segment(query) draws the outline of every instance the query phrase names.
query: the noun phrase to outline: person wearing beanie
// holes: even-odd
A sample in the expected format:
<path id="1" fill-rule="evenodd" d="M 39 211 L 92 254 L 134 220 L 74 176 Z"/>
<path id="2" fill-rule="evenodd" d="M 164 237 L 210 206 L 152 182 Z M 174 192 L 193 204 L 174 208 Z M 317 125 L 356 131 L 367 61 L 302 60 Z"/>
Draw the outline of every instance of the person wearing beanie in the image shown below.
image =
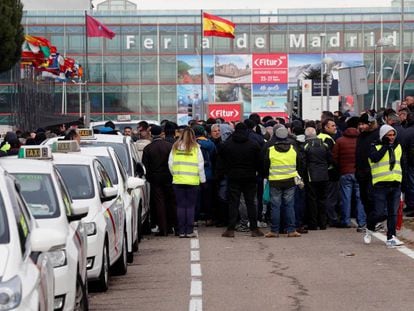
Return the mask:
<path id="1" fill-rule="evenodd" d="M 299 237 L 302 235 L 296 231 L 296 226 L 294 206 L 294 202 L 296 185 L 295 181 L 298 175 L 297 166 L 299 159 L 298 154 L 292 144 L 287 140 L 288 136 L 288 132 L 287 128 L 283 126 L 274 130 L 275 143 L 266 150 L 266 155 L 264 159 L 264 176 L 269 180 L 271 203 L 271 230 L 264 237 L 271 238 L 279 237 L 279 231 L 286 231 L 288 237 Z M 284 218 L 285 228 L 280 228 L 280 220 L 282 214 Z"/>
<path id="2" fill-rule="evenodd" d="M 168 160 L 173 144 L 163 139 L 162 135 L 162 128 L 156 125 L 152 125 L 150 130 L 152 137 L 152 141 L 143 148 L 142 157 L 142 161 L 146 169 L 146 178 L 149 183 L 151 188 L 150 195 L 150 213 L 153 223 L 151 224 L 153 227 L 158 226 L 158 231 L 155 235 L 164 236 L 174 232 L 172 231 L 176 226 L 176 209 L 175 198 L 172 183 L 172 176 L 168 168 Z"/>
<path id="3" fill-rule="evenodd" d="M 341 228 L 351 228 L 351 203 L 353 199 L 356 207 L 356 218 L 358 225 L 357 231 L 362 233 L 366 226 L 366 215 L 360 197 L 359 184 L 355 177 L 355 169 L 356 165 L 355 161 L 357 140 L 359 133 L 357 129 L 360 117 L 351 117 L 346 122 L 347 127 L 343 133 L 343 136 L 339 138 L 333 148 L 333 159 L 339 170 L 340 174 L 340 178 L 339 182 L 341 198 L 341 223 L 339 224 Z"/>
<path id="4" fill-rule="evenodd" d="M 379 133 L 379 141 L 371 146 L 371 150 L 369 156 L 369 163 L 371 168 L 374 202 L 374 208 L 368 216 L 367 229 L 364 238 L 364 243 L 369 244 L 372 238 L 372 233 L 375 229 L 377 223 L 387 220 L 387 237 L 386 246 L 392 248 L 404 244 L 396 236 L 396 227 L 397 213 L 399 205 L 401 193 L 402 169 L 401 170 L 402 147 L 396 140 L 397 132 L 392 126 L 386 124 L 381 126 Z"/>
<path id="5" fill-rule="evenodd" d="M 17 155 L 20 148 L 21 144 L 15 132 L 10 131 L 8 132 L 7 132 L 3 141 L 0 146 L 0 157 L 4 156 L 13 155 Z"/>
<path id="6" fill-rule="evenodd" d="M 227 229 L 222 235 L 224 237 L 233 237 L 239 214 L 239 206 L 241 194 L 243 194 L 246 204 L 250 227 L 252 237 L 257 237 L 265 235 L 257 226 L 257 217 L 256 198 L 257 185 L 256 176 L 263 166 L 260 160 L 260 146 L 255 142 L 248 139 L 247 125 L 241 122 L 235 126 L 235 131 L 231 137 L 226 141 L 219 150 L 219 166 L 225 168 L 225 173 L 228 179 L 229 209 L 229 223 Z"/>

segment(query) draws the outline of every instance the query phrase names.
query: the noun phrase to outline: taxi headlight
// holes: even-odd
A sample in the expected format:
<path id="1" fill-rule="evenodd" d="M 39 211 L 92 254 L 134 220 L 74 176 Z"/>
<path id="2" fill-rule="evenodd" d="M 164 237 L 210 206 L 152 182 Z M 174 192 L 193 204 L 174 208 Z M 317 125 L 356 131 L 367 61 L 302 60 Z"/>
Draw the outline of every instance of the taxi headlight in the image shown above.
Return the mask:
<path id="1" fill-rule="evenodd" d="M 96 233 L 96 224 L 93 222 L 86 222 L 85 224 L 84 222 L 84 227 L 87 235 L 89 236 L 97 234 Z"/>
<path id="2" fill-rule="evenodd" d="M 53 268 L 61 267 L 66 265 L 67 264 L 66 255 L 66 251 L 64 250 L 58 250 L 54 251 L 48 252 Z"/>
<path id="3" fill-rule="evenodd" d="M 4 282 L 0 282 L 0 310 L 10 310 L 15 308 L 19 305 L 21 301 L 21 297 L 22 287 L 20 277 L 16 276 L 9 280 Z"/>

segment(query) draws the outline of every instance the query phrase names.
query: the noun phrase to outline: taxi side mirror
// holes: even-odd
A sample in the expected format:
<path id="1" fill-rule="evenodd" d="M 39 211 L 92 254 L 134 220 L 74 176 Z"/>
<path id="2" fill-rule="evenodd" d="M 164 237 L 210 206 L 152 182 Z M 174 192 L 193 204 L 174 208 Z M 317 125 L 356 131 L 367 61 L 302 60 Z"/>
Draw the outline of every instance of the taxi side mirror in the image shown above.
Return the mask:
<path id="1" fill-rule="evenodd" d="M 101 199 L 104 201 L 109 201 L 115 198 L 118 194 L 118 189 L 115 187 L 105 187 L 103 190 L 103 196 L 105 196 Z"/>
<path id="2" fill-rule="evenodd" d="M 81 220 L 82 218 L 86 217 L 89 211 L 89 206 L 84 206 L 84 205 L 73 202 L 72 205 L 72 214 L 67 216 L 69 222 Z"/>
<path id="3" fill-rule="evenodd" d="M 136 165 L 136 171 L 135 169 L 136 176 L 139 176 L 137 177 L 142 178 L 146 173 L 145 166 L 144 168 L 143 164 L 137 162 Z"/>
<path id="4" fill-rule="evenodd" d="M 46 252 L 55 249 L 64 247 L 66 244 L 66 235 L 59 231 L 54 229 L 44 228 L 34 228 L 30 235 L 30 243 L 32 248 L 32 252 Z"/>
<path id="5" fill-rule="evenodd" d="M 135 189 L 139 187 L 143 187 L 145 185 L 145 181 L 143 179 L 135 177 L 129 177 L 127 181 L 127 186 L 128 190 L 133 189 Z"/>

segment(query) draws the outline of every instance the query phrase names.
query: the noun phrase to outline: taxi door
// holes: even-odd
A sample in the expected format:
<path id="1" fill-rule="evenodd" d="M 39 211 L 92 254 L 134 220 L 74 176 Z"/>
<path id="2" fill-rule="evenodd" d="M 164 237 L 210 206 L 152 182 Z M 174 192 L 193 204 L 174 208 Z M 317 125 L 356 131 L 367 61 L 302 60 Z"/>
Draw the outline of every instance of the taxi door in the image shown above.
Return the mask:
<path id="1" fill-rule="evenodd" d="M 113 199 L 106 201 L 104 197 L 103 190 L 106 187 L 114 187 L 108 173 L 100 162 L 96 161 L 94 163 L 94 169 L 97 180 L 101 198 L 103 211 L 107 224 L 108 232 L 109 252 L 110 262 L 112 263 L 118 256 L 122 250 L 122 245 L 124 237 L 124 214 L 122 198 L 119 194 Z"/>

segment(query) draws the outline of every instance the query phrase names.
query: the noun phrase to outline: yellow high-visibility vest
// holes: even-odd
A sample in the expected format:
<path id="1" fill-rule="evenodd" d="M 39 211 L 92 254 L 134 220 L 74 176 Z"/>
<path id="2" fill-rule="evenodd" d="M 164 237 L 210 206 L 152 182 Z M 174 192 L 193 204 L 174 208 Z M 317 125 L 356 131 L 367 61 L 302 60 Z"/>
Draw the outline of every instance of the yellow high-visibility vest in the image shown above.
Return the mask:
<path id="1" fill-rule="evenodd" d="M 369 158 L 369 163 L 371 168 L 372 180 L 373 185 L 379 182 L 390 182 L 394 181 L 401 182 L 402 180 L 402 172 L 400 163 L 402 155 L 402 149 L 400 143 L 394 150 L 396 162 L 392 170 L 390 170 L 390 165 L 389 161 L 390 159 L 388 150 L 382 159 L 374 164 Z M 382 145 L 375 145 L 377 150 L 381 149 Z"/>
<path id="2" fill-rule="evenodd" d="M 325 133 L 319 133 L 317 137 L 321 139 L 324 143 L 326 139 L 328 139 L 332 140 L 333 144 L 335 144 L 335 140 L 329 135 Z"/>
<path id="3" fill-rule="evenodd" d="M 183 150 L 174 150 L 173 153 L 172 173 L 173 177 L 173 184 L 194 185 L 199 185 L 200 183 L 199 171 L 198 154 L 198 148 L 192 148 L 190 152 Z"/>
<path id="4" fill-rule="evenodd" d="M 269 151 L 270 166 L 269 173 L 269 181 L 283 180 L 296 177 L 298 174 L 296 170 L 296 152 L 291 145 L 289 151 L 285 152 L 279 152 L 272 146 Z"/>
<path id="5" fill-rule="evenodd" d="M 10 150 L 11 149 L 11 145 L 7 142 L 0 148 L 1 151 L 6 152 Z"/>

